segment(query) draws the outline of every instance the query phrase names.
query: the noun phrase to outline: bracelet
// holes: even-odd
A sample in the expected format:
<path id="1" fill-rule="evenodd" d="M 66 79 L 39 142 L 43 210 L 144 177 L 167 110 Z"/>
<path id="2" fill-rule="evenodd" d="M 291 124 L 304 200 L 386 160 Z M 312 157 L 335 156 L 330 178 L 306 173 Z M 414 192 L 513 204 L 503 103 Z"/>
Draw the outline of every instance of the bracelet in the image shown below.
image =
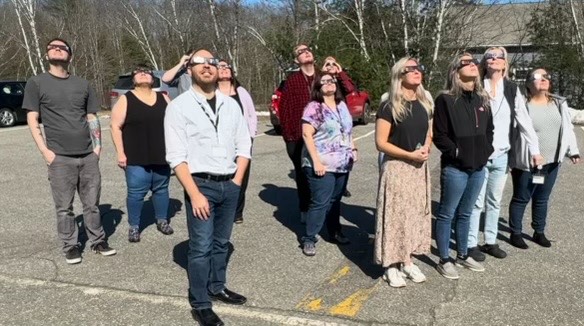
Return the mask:
<path id="1" fill-rule="evenodd" d="M 358 151 L 358 149 L 357 148 L 353 148 L 352 151 Z"/>

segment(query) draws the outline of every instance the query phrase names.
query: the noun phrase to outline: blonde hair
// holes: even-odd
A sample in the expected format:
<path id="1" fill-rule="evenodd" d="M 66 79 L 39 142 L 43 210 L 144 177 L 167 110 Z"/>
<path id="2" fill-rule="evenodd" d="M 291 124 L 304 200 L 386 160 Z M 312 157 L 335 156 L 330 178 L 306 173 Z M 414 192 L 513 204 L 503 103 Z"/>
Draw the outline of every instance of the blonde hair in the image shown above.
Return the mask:
<path id="1" fill-rule="evenodd" d="M 460 62 L 463 57 L 473 57 L 470 53 L 465 52 L 455 57 L 451 63 L 448 72 L 447 80 L 445 85 L 446 93 L 451 95 L 457 98 L 461 96 L 464 90 L 458 71 Z M 474 87 L 473 91 L 482 98 L 483 106 L 488 106 L 490 102 L 489 101 L 489 95 L 484 89 L 482 85 L 480 74 L 474 79 Z"/>
<path id="2" fill-rule="evenodd" d="M 406 100 L 403 95 L 402 84 L 402 79 L 405 67 L 408 61 L 414 61 L 419 65 L 418 61 L 416 59 L 409 57 L 404 57 L 395 63 L 391 70 L 391 79 L 389 93 L 389 103 L 391 104 L 392 114 L 396 122 L 400 122 L 407 117 L 411 110 L 411 106 L 406 106 Z M 429 92 L 425 90 L 422 84 L 419 84 L 416 89 L 416 98 L 425 109 L 429 117 L 432 117 L 433 106 L 433 102 Z"/>
<path id="3" fill-rule="evenodd" d="M 509 67 L 508 54 L 507 50 L 503 47 L 489 47 L 484 53 L 480 63 L 479 68 L 480 73 L 483 78 L 487 77 L 487 68 L 486 57 L 485 59 L 486 54 L 494 50 L 498 50 L 501 51 L 504 57 L 505 61 L 505 67 L 503 73 L 503 78 L 508 80 L 509 76 Z"/>

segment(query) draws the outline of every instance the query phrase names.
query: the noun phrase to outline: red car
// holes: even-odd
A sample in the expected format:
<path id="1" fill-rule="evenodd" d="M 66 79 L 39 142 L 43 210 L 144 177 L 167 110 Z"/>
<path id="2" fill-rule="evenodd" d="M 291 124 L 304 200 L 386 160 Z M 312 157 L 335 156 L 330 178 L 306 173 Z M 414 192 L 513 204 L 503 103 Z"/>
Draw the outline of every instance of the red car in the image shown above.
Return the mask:
<path id="1" fill-rule="evenodd" d="M 354 122 L 365 125 L 368 123 L 368 118 L 370 114 L 370 101 L 369 94 L 365 91 L 360 91 L 356 87 L 354 91 L 346 95 L 346 103 L 353 118 Z M 276 133 L 280 135 L 282 130 L 279 119 L 279 108 L 282 91 L 285 81 L 282 81 L 275 90 L 273 96 L 272 94 L 270 109 L 270 119 Z"/>

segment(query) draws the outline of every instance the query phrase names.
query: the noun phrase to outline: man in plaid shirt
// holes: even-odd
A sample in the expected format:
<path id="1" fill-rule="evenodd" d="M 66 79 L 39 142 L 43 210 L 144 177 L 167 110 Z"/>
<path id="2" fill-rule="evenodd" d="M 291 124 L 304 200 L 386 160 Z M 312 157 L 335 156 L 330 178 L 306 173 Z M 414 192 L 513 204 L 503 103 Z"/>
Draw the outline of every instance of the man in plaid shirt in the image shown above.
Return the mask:
<path id="1" fill-rule="evenodd" d="M 287 152 L 294 166 L 295 174 L 295 178 L 299 200 L 299 206 L 301 214 L 301 220 L 304 224 L 310 200 L 310 193 L 307 179 L 302 170 L 301 165 L 301 155 L 304 144 L 302 133 L 301 119 L 305 106 L 310 102 L 310 90 L 315 76 L 316 70 L 314 64 L 314 57 L 309 47 L 305 44 L 299 44 L 294 49 L 295 62 L 300 66 L 300 70 L 290 75 L 287 79 L 284 86 L 281 97 L 279 116 L 282 129 L 282 135 L 286 144 Z"/>

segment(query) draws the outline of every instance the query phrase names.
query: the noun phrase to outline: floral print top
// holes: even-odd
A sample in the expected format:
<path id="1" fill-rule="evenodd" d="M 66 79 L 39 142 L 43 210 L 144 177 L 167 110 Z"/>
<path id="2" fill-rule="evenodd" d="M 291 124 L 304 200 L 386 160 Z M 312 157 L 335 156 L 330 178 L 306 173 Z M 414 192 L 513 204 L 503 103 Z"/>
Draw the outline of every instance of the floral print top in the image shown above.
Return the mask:
<path id="1" fill-rule="evenodd" d="M 352 167 L 354 159 L 352 149 L 352 128 L 353 122 L 347 106 L 343 101 L 337 104 L 337 110 L 333 110 L 324 103 L 312 101 L 305 107 L 302 118 L 302 122 L 310 124 L 316 131 L 313 137 L 316 149 L 321 162 L 325 167 L 327 172 L 345 173 L 350 171 Z M 311 158 L 305 146 L 302 153 L 302 167 L 313 167 Z"/>

